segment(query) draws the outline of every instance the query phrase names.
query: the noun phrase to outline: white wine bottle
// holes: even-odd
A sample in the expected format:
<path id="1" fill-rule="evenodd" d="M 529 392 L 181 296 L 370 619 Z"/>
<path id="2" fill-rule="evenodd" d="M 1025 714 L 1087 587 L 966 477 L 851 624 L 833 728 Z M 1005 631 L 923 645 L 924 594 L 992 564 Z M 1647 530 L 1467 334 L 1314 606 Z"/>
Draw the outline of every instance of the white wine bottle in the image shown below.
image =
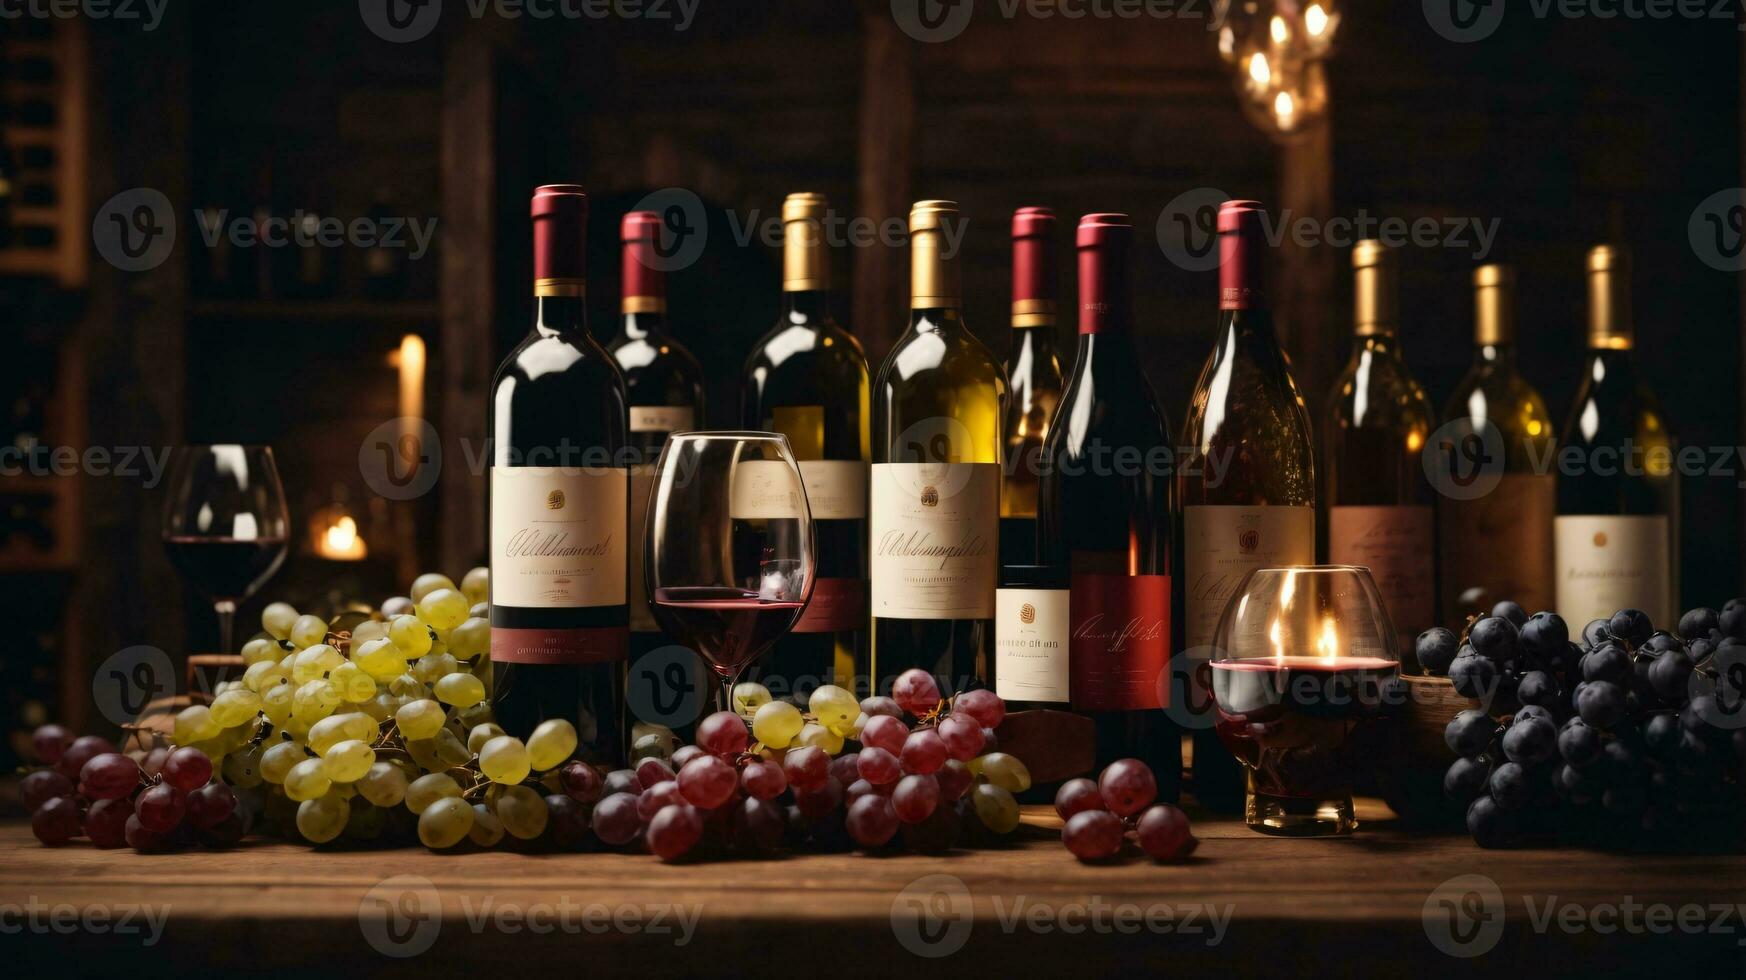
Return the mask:
<path id="1" fill-rule="evenodd" d="M 872 665 L 876 690 L 886 691 L 897 675 L 910 668 L 928 669 L 947 693 L 986 683 L 993 642 L 992 622 L 996 588 L 1002 416 L 1007 386 L 1000 363 L 965 325 L 957 244 L 964 228 L 955 202 L 931 200 L 915 203 L 908 219 L 911 238 L 911 316 L 908 328 L 883 363 L 874 390 L 873 464 L 870 490 Z"/>

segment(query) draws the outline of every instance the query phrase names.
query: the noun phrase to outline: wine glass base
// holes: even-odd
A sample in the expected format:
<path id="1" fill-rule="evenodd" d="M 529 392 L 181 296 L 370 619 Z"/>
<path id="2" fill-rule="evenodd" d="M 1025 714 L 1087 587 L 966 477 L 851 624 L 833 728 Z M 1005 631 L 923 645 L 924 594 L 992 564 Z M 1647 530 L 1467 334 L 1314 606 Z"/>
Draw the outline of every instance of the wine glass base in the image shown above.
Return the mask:
<path id="1" fill-rule="evenodd" d="M 1246 824 L 1253 830 L 1268 835 L 1290 837 L 1315 837 L 1340 836 L 1352 833 L 1358 825 L 1350 797 L 1323 799 L 1273 796 L 1252 791 L 1248 792 L 1245 813 Z"/>

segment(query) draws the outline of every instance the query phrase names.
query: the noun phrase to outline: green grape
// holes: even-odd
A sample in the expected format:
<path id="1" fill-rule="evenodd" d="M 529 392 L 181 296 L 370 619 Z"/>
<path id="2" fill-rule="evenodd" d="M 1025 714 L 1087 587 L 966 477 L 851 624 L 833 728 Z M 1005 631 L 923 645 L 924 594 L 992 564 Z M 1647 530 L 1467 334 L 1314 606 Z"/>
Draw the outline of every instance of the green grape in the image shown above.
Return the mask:
<path id="1" fill-rule="evenodd" d="M 375 806 L 386 808 L 397 806 L 404 801 L 408 788 L 409 781 L 404 769 L 389 762 L 377 761 L 372 764 L 366 773 L 355 782 L 359 795 Z"/>
<path id="2" fill-rule="evenodd" d="M 293 696 L 292 717 L 311 725 L 331 714 L 341 701 L 326 679 L 316 679 L 298 686 Z"/>
<path id="3" fill-rule="evenodd" d="M 451 587 L 433 591 L 417 602 L 418 616 L 438 632 L 451 630 L 462 623 L 467 617 L 471 604 L 464 595 Z"/>
<path id="4" fill-rule="evenodd" d="M 286 603 L 276 602 L 269 605 L 263 610 L 261 620 L 263 629 L 275 639 L 284 640 L 290 636 L 293 625 L 299 618 L 298 610 Z"/>
<path id="5" fill-rule="evenodd" d="M 428 692 L 424 683 L 409 673 L 402 673 L 389 682 L 390 693 L 411 699 L 417 699 L 426 696 Z"/>
<path id="6" fill-rule="evenodd" d="M 325 756 L 332 746 L 353 736 L 348 731 L 348 714 L 340 714 L 321 719 L 310 727 L 307 738 L 309 748 L 319 756 Z"/>
<path id="7" fill-rule="evenodd" d="M 350 800 L 358 795 L 355 784 L 339 783 L 332 783 L 330 790 L 331 794 L 340 796 L 343 799 Z"/>
<path id="8" fill-rule="evenodd" d="M 808 722 L 803 728 L 789 748 L 811 746 L 818 747 L 829 755 L 836 755 L 842 751 L 844 739 L 820 724 Z"/>
<path id="9" fill-rule="evenodd" d="M 973 773 L 985 777 L 987 781 L 1012 793 L 1021 793 L 1031 788 L 1032 780 L 1028 769 L 1020 759 L 1007 753 L 993 752 L 974 759 L 967 765 Z"/>
<path id="10" fill-rule="evenodd" d="M 477 803 L 472 806 L 474 817 L 468 836 L 473 843 L 483 847 L 495 846 L 501 839 L 505 832 L 503 824 L 492 809 L 484 803 Z"/>
<path id="11" fill-rule="evenodd" d="M 422 602 L 425 597 L 431 593 L 441 589 L 455 589 L 455 585 L 451 579 L 439 573 L 426 573 L 417 577 L 413 583 L 408 595 L 414 605 Z"/>
<path id="12" fill-rule="evenodd" d="M 488 619 L 474 617 L 466 620 L 449 633 L 447 644 L 448 652 L 461 660 L 468 660 L 476 656 L 489 654 L 490 626 Z"/>
<path id="13" fill-rule="evenodd" d="M 287 796 L 292 800 L 300 802 L 326 795 L 332 787 L 332 781 L 326 773 L 323 761 L 318 758 L 306 758 L 296 764 L 286 773 L 283 785 Z"/>
<path id="14" fill-rule="evenodd" d="M 773 700 L 771 693 L 765 685 L 755 682 L 742 682 L 734 686 L 732 699 L 735 711 L 743 717 L 752 717 L 759 708 Z"/>
<path id="15" fill-rule="evenodd" d="M 630 752 L 630 761 L 633 767 L 637 763 L 646 758 L 655 758 L 670 762 L 673 751 L 659 734 L 650 733 L 635 739 Z"/>
<path id="16" fill-rule="evenodd" d="M 436 653 L 432 652 L 418 659 L 411 668 L 411 674 L 424 684 L 433 684 L 458 670 L 459 665 L 454 657 L 446 653 Z"/>
<path id="17" fill-rule="evenodd" d="M 185 745 L 214 738 L 222 732 L 223 728 L 212 716 L 210 709 L 204 705 L 192 705 L 178 713 L 174 724 L 173 737 L 176 744 Z"/>
<path id="18" fill-rule="evenodd" d="M 380 620 L 371 619 L 358 624 L 351 632 L 351 642 L 353 651 L 363 643 L 373 640 L 388 637 L 388 630 L 387 623 Z"/>
<path id="19" fill-rule="evenodd" d="M 350 813 L 344 833 L 347 838 L 364 841 L 375 841 L 387 830 L 388 811 L 372 805 L 360 805 L 355 798 L 348 803 Z"/>
<path id="20" fill-rule="evenodd" d="M 328 632 L 328 624 L 320 617 L 306 614 L 298 617 L 293 624 L 287 637 L 291 643 L 300 649 L 323 645 Z"/>
<path id="21" fill-rule="evenodd" d="M 425 775 L 411 782 L 404 795 L 404 803 L 410 811 L 420 815 L 431 803 L 444 798 L 459 798 L 462 794 L 461 788 L 454 779 L 445 773 L 438 772 Z"/>
<path id="22" fill-rule="evenodd" d="M 223 739 L 217 737 L 204 741 L 198 741 L 188 744 L 187 747 L 195 749 L 206 755 L 215 771 L 221 770 L 223 761 L 229 753 L 230 747 Z"/>
<path id="23" fill-rule="evenodd" d="M 453 767 L 467 764 L 472 758 L 463 741 L 451 728 L 444 727 L 434 736 L 433 741 L 438 760 L 443 767 Z"/>
<path id="24" fill-rule="evenodd" d="M 493 722 L 493 717 L 490 703 L 488 699 L 470 707 L 459 710 L 455 715 L 456 719 L 464 729 L 469 731 L 478 725 Z"/>
<path id="25" fill-rule="evenodd" d="M 222 775 L 225 782 L 238 789 L 250 789 L 261 785 L 263 781 L 262 765 L 264 754 L 263 746 L 256 744 L 242 751 L 227 755 L 222 766 Z"/>
<path id="26" fill-rule="evenodd" d="M 360 704 L 357 709 L 379 723 L 390 719 L 404 702 L 392 694 L 380 693 L 371 699 Z"/>
<path id="27" fill-rule="evenodd" d="M 298 742 L 276 742 L 260 755 L 260 777 L 275 786 L 285 783 L 285 777 L 293 766 L 310 756 Z"/>
<path id="28" fill-rule="evenodd" d="M 469 707 L 485 699 L 485 690 L 482 681 L 475 675 L 463 672 L 454 672 L 442 677 L 434 683 L 434 693 L 439 701 L 457 707 Z"/>
<path id="29" fill-rule="evenodd" d="M 487 722 L 471 727 L 467 737 L 466 744 L 469 751 L 474 754 L 478 753 L 491 739 L 505 734 L 504 730 L 494 723 Z"/>
<path id="30" fill-rule="evenodd" d="M 235 728 L 256 717 L 261 709 L 261 700 L 258 694 L 243 688 L 233 688 L 218 694 L 214 699 L 209 709 L 211 721 L 224 729 Z"/>
<path id="31" fill-rule="evenodd" d="M 752 732 L 757 741 L 770 748 L 786 749 L 806 725 L 804 717 L 797 707 L 785 701 L 770 701 L 757 709 L 752 722 Z"/>
<path id="32" fill-rule="evenodd" d="M 261 691 L 262 711 L 270 722 L 276 725 L 282 725 L 292 715 L 295 689 L 289 682 L 288 678 L 282 678 L 279 682 Z"/>
<path id="33" fill-rule="evenodd" d="M 266 638 L 254 638 L 244 644 L 241 653 L 245 666 L 250 667 L 263 662 L 276 662 L 284 655 L 281 649 L 273 640 Z"/>
<path id="34" fill-rule="evenodd" d="M 445 849 L 454 845 L 467 836 L 472 827 L 474 814 L 472 807 L 463 800 L 450 798 L 435 801 L 420 812 L 417 829 L 420 841 L 430 848 L 436 850 Z"/>
<path id="35" fill-rule="evenodd" d="M 298 652 L 293 659 L 291 674 L 294 681 L 299 684 L 322 678 L 344 661 L 337 649 L 324 643 L 318 643 Z"/>
<path id="36" fill-rule="evenodd" d="M 354 783 L 368 773 L 375 762 L 375 753 L 369 743 L 361 740 L 348 739 L 331 746 L 323 756 L 324 769 L 331 780 L 336 783 Z"/>
<path id="37" fill-rule="evenodd" d="M 853 730 L 855 720 L 861 712 L 859 702 L 851 692 L 834 685 L 823 685 L 814 690 L 809 699 L 809 707 L 818 723 L 840 737 Z"/>
<path id="38" fill-rule="evenodd" d="M 667 759 L 679 748 L 680 742 L 676 734 L 666 726 L 650 722 L 638 721 L 632 724 L 632 744 L 643 741 L 646 737 L 653 736 L 659 739 L 660 749 L 659 756 Z"/>
<path id="39" fill-rule="evenodd" d="M 276 684 L 287 676 L 279 666 L 277 660 L 269 660 L 255 663 L 248 667 L 243 676 L 242 683 L 245 689 L 259 693 Z"/>
<path id="40" fill-rule="evenodd" d="M 446 767 L 437 754 L 435 739 L 425 739 L 423 740 L 407 740 L 404 744 L 406 749 L 419 769 L 428 772 L 440 771 Z"/>
<path id="41" fill-rule="evenodd" d="M 487 602 L 489 598 L 489 568 L 482 566 L 471 568 L 464 576 L 459 589 L 471 604 Z"/>
<path id="42" fill-rule="evenodd" d="M 377 693 L 377 682 L 357 664 L 348 661 L 342 663 L 332 671 L 328 679 L 345 702 L 359 704 L 373 699 Z"/>
<path id="43" fill-rule="evenodd" d="M 518 784 L 527 778 L 531 770 L 528 750 L 521 740 L 507 735 L 492 738 L 479 752 L 480 771 L 489 779 L 497 783 L 509 785 Z"/>
<path id="44" fill-rule="evenodd" d="M 549 813 L 545 800 L 536 790 L 524 785 L 516 785 L 503 788 L 494 805 L 494 809 L 506 832 L 519 839 L 532 840 L 541 836 L 546 829 Z"/>
<path id="45" fill-rule="evenodd" d="M 978 783 L 972 791 L 972 805 L 980 821 L 991 831 L 1001 834 L 1010 833 L 1018 825 L 1020 813 L 1018 805 L 1012 794 L 1006 788 L 988 783 Z"/>
<path id="46" fill-rule="evenodd" d="M 404 659 L 415 659 L 429 652 L 433 643 L 429 627 L 417 616 L 408 614 L 395 617 L 389 624 L 389 638 L 400 650 Z"/>
<path id="47" fill-rule="evenodd" d="M 409 702 L 397 711 L 395 717 L 401 733 L 408 739 L 420 740 L 433 738 L 443 726 L 445 719 L 444 711 L 441 705 L 431 699 L 420 699 Z"/>
<path id="48" fill-rule="evenodd" d="M 544 771 L 554 769 L 570 758 L 578 744 L 578 735 L 572 723 L 565 719 L 553 718 L 539 724 L 530 735 L 526 745 L 529 762 L 533 770 Z"/>
<path id="49" fill-rule="evenodd" d="M 327 794 L 305 799 L 299 805 L 296 816 L 296 825 L 299 832 L 312 843 L 321 844 L 336 839 L 345 828 L 350 818 L 350 808 L 345 799 L 336 794 Z"/>
<path id="50" fill-rule="evenodd" d="M 401 650 L 387 637 L 371 639 L 360 644 L 355 643 L 352 649 L 352 663 L 376 681 L 385 682 L 391 681 L 406 671 L 406 660 Z"/>
<path id="51" fill-rule="evenodd" d="M 483 619 L 488 621 L 490 616 L 490 603 L 488 601 L 476 603 L 469 609 L 469 618 Z"/>

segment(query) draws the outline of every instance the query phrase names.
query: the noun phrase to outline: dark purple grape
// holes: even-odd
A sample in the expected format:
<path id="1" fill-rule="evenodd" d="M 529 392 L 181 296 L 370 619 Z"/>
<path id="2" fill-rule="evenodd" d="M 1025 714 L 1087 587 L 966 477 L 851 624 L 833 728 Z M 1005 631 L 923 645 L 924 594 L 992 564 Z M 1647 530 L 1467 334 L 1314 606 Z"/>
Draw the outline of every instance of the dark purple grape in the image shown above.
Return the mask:
<path id="1" fill-rule="evenodd" d="M 1546 665 L 1560 656 L 1568 645 L 1570 639 L 1567 623 L 1555 613 L 1543 611 L 1536 613 L 1521 627 L 1519 641 L 1524 654 Z"/>
<path id="2" fill-rule="evenodd" d="M 814 822 L 837 810 L 842 806 L 845 796 L 844 785 L 834 777 L 828 777 L 823 785 L 816 789 L 797 791 L 795 795 L 796 805 L 809 822 Z"/>
<path id="3" fill-rule="evenodd" d="M 191 793 L 208 783 L 212 779 L 213 768 L 211 760 L 200 750 L 190 747 L 180 747 L 171 752 L 164 762 L 162 773 L 163 780 L 186 793 Z"/>
<path id="4" fill-rule="evenodd" d="M 111 743 L 100 737 L 87 735 L 76 738 L 64 750 L 55 765 L 55 769 L 72 780 L 77 780 L 85 764 L 92 759 L 100 755 L 117 751 Z"/>
<path id="5" fill-rule="evenodd" d="M 1595 770 L 1581 768 L 1566 764 L 1555 768 L 1554 777 L 1560 795 L 1578 805 L 1585 805 L 1593 801 L 1604 789 L 1604 782 Z"/>
<path id="6" fill-rule="evenodd" d="M 1726 604 L 1718 617 L 1718 628 L 1723 635 L 1746 641 L 1746 599 L 1733 599 Z"/>
<path id="7" fill-rule="evenodd" d="M 74 796 L 76 789 L 73 782 L 61 773 L 53 769 L 41 769 L 29 773 L 21 779 L 20 788 L 21 800 L 26 810 L 33 812 L 50 799 L 65 796 Z"/>
<path id="8" fill-rule="evenodd" d="M 577 850 L 586 846 L 591 838 L 589 813 L 586 807 L 566 794 L 552 794 L 545 797 L 548 810 L 548 831 L 554 844 L 560 848 L 568 850 Z"/>
<path id="9" fill-rule="evenodd" d="M 74 741 L 74 734 L 64 727 L 56 724 L 46 724 L 36 728 L 32 735 L 32 750 L 36 758 L 45 765 L 52 766 L 58 762 L 66 750 Z"/>
<path id="10" fill-rule="evenodd" d="M 1647 804 L 1647 791 L 1643 782 L 1636 780 L 1628 780 L 1608 787 L 1601 795 L 1602 805 L 1608 810 L 1624 816 L 1634 816 L 1642 813 Z"/>
<path id="11" fill-rule="evenodd" d="M 1557 704 L 1562 693 L 1558 681 L 1547 671 L 1533 670 L 1524 674 L 1517 685 L 1517 700 L 1526 705 L 1533 705 L 1551 708 Z"/>
<path id="12" fill-rule="evenodd" d="M 135 812 L 144 828 L 159 834 L 169 834 L 181 823 L 187 812 L 187 800 L 182 792 L 167 783 L 161 783 L 149 788 L 139 795 L 135 805 Z"/>
<path id="13" fill-rule="evenodd" d="M 1511 600 L 1501 600 L 1495 604 L 1490 612 L 1491 617 L 1507 620 L 1519 629 L 1529 620 L 1528 615 L 1521 605 Z"/>
<path id="14" fill-rule="evenodd" d="M 1492 770 L 1488 782 L 1488 788 L 1491 796 L 1499 806 L 1507 810 L 1515 810 L 1527 805 L 1533 796 L 1534 788 L 1527 768 L 1516 762 L 1505 762 Z"/>
<path id="15" fill-rule="evenodd" d="M 1604 741 L 1600 732 L 1577 716 L 1568 720 L 1559 734 L 1558 745 L 1561 755 L 1568 764 L 1579 768 L 1587 766 L 1601 757 Z"/>
<path id="16" fill-rule="evenodd" d="M 124 835 L 127 844 L 137 852 L 143 854 L 168 852 L 173 846 L 173 841 L 170 836 L 156 832 L 145 826 L 136 813 L 129 816 L 125 824 Z"/>
<path id="17" fill-rule="evenodd" d="M 1502 747 L 1505 754 L 1511 761 L 1531 767 L 1550 759 L 1557 750 L 1558 731 L 1552 724 L 1534 717 L 1523 720 L 1518 720 L 1510 725 L 1502 738 Z"/>
<path id="18" fill-rule="evenodd" d="M 202 786 L 187 796 L 187 823 L 196 830 L 211 830 L 228 819 L 238 810 L 238 800 L 234 791 L 226 783 L 214 781 Z"/>
<path id="19" fill-rule="evenodd" d="M 592 828 L 601 841 L 610 846 L 620 846 L 633 840 L 641 830 L 642 821 L 638 813 L 638 798 L 627 792 L 617 792 L 608 795 L 595 805 L 592 815 Z"/>
<path id="20" fill-rule="evenodd" d="M 1679 635 L 1689 641 L 1696 638 L 1707 636 L 1711 631 L 1719 628 L 1720 621 L 1718 611 L 1709 607 L 1697 607 L 1684 613 L 1679 621 L 1678 628 Z"/>
<path id="21" fill-rule="evenodd" d="M 125 829 L 127 821 L 133 814 L 133 805 L 131 800 L 124 798 L 101 800 L 92 804 L 83 821 L 85 836 L 89 838 L 96 847 L 107 849 L 117 848 L 126 845 Z"/>
<path id="22" fill-rule="evenodd" d="M 1557 728 L 1558 720 L 1549 708 L 1541 705 L 1530 704 L 1521 706 L 1513 717 L 1513 721 L 1522 722 L 1532 719 L 1537 719 Z"/>
<path id="23" fill-rule="evenodd" d="M 1612 638 L 1608 619 L 1595 619 L 1587 623 L 1582 630 L 1581 639 L 1582 646 L 1585 650 L 1591 650 L 1598 647 Z"/>
<path id="24" fill-rule="evenodd" d="M 50 799 L 37 808 L 32 815 L 32 831 L 41 843 L 50 846 L 63 845 L 81 834 L 83 821 L 78 801 L 71 797 L 63 796 Z"/>
<path id="25" fill-rule="evenodd" d="M 1467 803 L 1485 791 L 1490 773 L 1490 761 L 1483 756 L 1458 758 L 1451 764 L 1444 777 L 1443 788 L 1446 796 L 1456 802 Z"/>
<path id="26" fill-rule="evenodd" d="M 1625 641 L 1634 649 L 1645 643 L 1654 632 L 1654 625 L 1646 613 L 1640 610 L 1627 608 L 1616 611 L 1607 623 L 1610 634 Z"/>
<path id="27" fill-rule="evenodd" d="M 955 845 L 961 832 L 961 822 L 955 807 L 949 804 L 943 804 L 935 807 L 928 817 L 918 823 L 906 824 L 901 827 L 905 845 L 910 851 L 921 854 L 941 854 L 950 851 Z"/>
<path id="28" fill-rule="evenodd" d="M 1123 844 L 1125 834 L 1122 819 L 1106 810 L 1087 810 L 1076 814 L 1065 823 L 1062 833 L 1062 840 L 1067 849 L 1082 861 L 1101 860 L 1118 854 Z"/>
<path id="29" fill-rule="evenodd" d="M 1626 706 L 1624 691 L 1617 684 L 1596 680 L 1584 685 L 1575 698 L 1575 706 L 1578 713 L 1587 724 L 1603 730 L 1612 729 L 1623 718 Z"/>
<path id="30" fill-rule="evenodd" d="M 1434 627 L 1420 634 L 1415 643 L 1415 654 L 1421 667 L 1430 674 L 1441 676 L 1446 675 L 1457 654 L 1460 645 L 1458 636 L 1452 631 L 1442 627 Z"/>
<path id="31" fill-rule="evenodd" d="M 860 778 L 858 770 L 858 753 L 845 753 L 832 759 L 830 766 L 830 775 L 846 787 Z"/>
<path id="32" fill-rule="evenodd" d="M 566 793 L 582 804 L 591 804 L 600 799 L 603 787 L 603 780 L 598 770 L 582 760 L 572 760 L 562 766 L 559 771 L 560 783 Z"/>
<path id="33" fill-rule="evenodd" d="M 743 848 L 760 853 L 773 851 L 781 844 L 786 831 L 786 821 L 783 811 L 775 804 L 766 800 L 748 797 L 740 802 L 737 809 L 735 828 L 735 842 Z"/>
<path id="34" fill-rule="evenodd" d="M 878 848 L 889 842 L 896 833 L 900 824 L 891 800 L 878 794 L 868 794 L 856 799 L 848 808 L 845 825 L 850 835 L 859 846 L 866 849 Z"/>
<path id="35" fill-rule="evenodd" d="M 1632 671 L 1630 656 L 1623 647 L 1614 642 L 1608 642 L 1592 650 L 1581 659 L 1580 666 L 1583 679 L 1589 681 L 1601 681 L 1617 685 L 1626 683 Z"/>
<path id="36" fill-rule="evenodd" d="M 1650 716 L 1645 722 L 1643 728 L 1644 742 L 1651 752 L 1663 758 L 1672 757 L 1684 733 L 1681 728 L 1677 715 L 1671 712 L 1659 712 Z"/>
<path id="37" fill-rule="evenodd" d="M 142 774 L 137 763 L 132 759 L 119 753 L 110 752 L 97 755 L 85 763 L 79 774 L 80 793 L 92 799 L 115 799 L 130 796 L 140 783 Z"/>
<path id="38" fill-rule="evenodd" d="M 196 839 L 205 847 L 216 849 L 226 849 L 236 846 L 243 839 L 247 832 L 247 824 L 242 815 L 242 810 L 233 813 L 212 827 L 195 830 Z"/>
<path id="39" fill-rule="evenodd" d="M 1518 625 L 1509 619 L 1498 616 L 1491 616 L 1479 620 L 1469 629 L 1469 641 L 1476 653 L 1497 665 L 1516 659 L 1520 652 Z"/>
<path id="40" fill-rule="evenodd" d="M 1675 649 L 1667 652 L 1656 658 L 1649 664 L 1647 680 L 1654 693 L 1668 702 L 1675 703 L 1683 701 L 1687 696 L 1689 683 L 1695 663 L 1684 650 Z"/>
<path id="41" fill-rule="evenodd" d="M 1514 837 L 1514 819 L 1488 795 L 1475 799 L 1467 808 L 1465 820 L 1468 831 L 1478 845 L 1485 848 L 1495 848 L 1507 846 Z"/>
<path id="42" fill-rule="evenodd" d="M 1684 649 L 1684 643 L 1679 637 L 1666 631 L 1656 631 L 1638 650 L 1658 654 L 1674 650 Z"/>
<path id="43" fill-rule="evenodd" d="M 1498 729 L 1498 723 L 1482 710 L 1470 709 L 1459 712 L 1445 727 L 1445 741 L 1451 751 L 1460 756 L 1474 756 L 1483 753 L 1490 744 Z"/>
<path id="44" fill-rule="evenodd" d="M 642 790 L 635 771 L 628 769 L 611 770 L 605 777 L 603 788 L 603 795 L 608 796 L 619 793 L 625 793 L 634 796 Z"/>
<path id="45" fill-rule="evenodd" d="M 1449 676 L 1457 692 L 1466 697 L 1483 701 L 1489 699 L 1495 690 L 1498 679 L 1498 667 L 1492 662 L 1477 654 L 1463 654 L 1456 657 L 1449 669 Z"/>

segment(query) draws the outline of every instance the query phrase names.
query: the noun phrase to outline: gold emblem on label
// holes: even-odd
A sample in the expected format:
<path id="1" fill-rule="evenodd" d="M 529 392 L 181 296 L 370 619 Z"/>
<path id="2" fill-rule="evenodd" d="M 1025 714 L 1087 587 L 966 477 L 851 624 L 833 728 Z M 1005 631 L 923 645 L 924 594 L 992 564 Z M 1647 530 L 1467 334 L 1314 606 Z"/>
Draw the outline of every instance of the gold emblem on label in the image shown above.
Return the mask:
<path id="1" fill-rule="evenodd" d="M 1021 622 L 1028 625 L 1034 623 L 1036 619 L 1036 611 L 1033 605 L 1029 603 L 1024 603 L 1019 610 L 1019 617 Z"/>
<path id="2" fill-rule="evenodd" d="M 1605 547 L 1608 542 L 1607 535 L 1603 532 L 1596 532 L 1593 537 L 1593 542 L 1596 547 Z"/>
<path id="3" fill-rule="evenodd" d="M 548 509 L 555 510 L 560 510 L 565 506 L 566 500 L 565 495 L 561 489 L 552 489 L 547 497 L 546 502 Z"/>
<path id="4" fill-rule="evenodd" d="M 1258 530 L 1252 529 L 1246 529 L 1239 534 L 1238 543 L 1242 552 L 1247 553 L 1254 551 L 1259 547 L 1260 537 Z"/>
<path id="5" fill-rule="evenodd" d="M 939 493 L 937 487 L 929 485 L 924 487 L 920 495 L 920 502 L 923 507 L 936 507 L 940 501 Z"/>

